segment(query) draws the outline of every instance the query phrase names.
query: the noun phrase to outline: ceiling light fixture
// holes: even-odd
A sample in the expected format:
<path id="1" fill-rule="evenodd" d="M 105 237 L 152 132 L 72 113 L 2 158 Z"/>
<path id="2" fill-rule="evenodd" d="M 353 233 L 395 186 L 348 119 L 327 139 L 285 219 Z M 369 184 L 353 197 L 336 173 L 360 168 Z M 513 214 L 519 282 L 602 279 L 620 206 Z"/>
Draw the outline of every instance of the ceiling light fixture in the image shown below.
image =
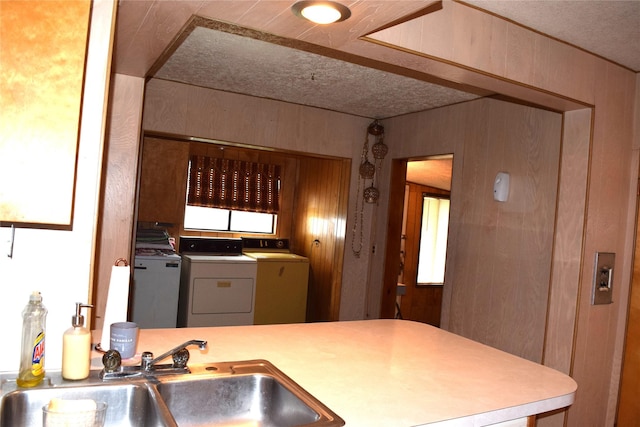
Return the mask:
<path id="1" fill-rule="evenodd" d="M 351 12 L 348 7 L 336 2 L 330 1 L 311 1 L 300 1 L 294 4 L 291 9 L 295 15 L 306 19 L 318 24 L 328 24 L 345 20 L 351 16 Z"/>

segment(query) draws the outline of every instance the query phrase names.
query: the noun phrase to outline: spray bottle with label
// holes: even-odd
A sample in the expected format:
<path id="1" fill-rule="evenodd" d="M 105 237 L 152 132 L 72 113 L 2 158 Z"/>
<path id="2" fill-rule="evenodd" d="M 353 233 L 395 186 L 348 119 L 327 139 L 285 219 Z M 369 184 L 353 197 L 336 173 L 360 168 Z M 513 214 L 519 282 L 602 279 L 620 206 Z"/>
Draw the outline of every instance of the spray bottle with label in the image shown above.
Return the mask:
<path id="1" fill-rule="evenodd" d="M 42 295 L 38 292 L 34 292 L 30 295 L 29 302 L 22 313 L 23 321 L 21 352 L 19 373 L 17 380 L 17 385 L 21 387 L 33 387 L 40 383 L 44 377 L 45 372 L 44 368 L 45 354 L 45 330 L 47 310 L 42 303 Z"/>

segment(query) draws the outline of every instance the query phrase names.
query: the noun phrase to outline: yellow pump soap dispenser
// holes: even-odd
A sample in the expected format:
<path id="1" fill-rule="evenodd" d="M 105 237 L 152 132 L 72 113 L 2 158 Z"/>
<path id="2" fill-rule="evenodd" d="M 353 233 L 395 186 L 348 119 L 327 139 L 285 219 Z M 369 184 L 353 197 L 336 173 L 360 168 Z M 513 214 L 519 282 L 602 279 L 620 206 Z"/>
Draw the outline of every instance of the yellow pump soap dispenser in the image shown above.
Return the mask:
<path id="1" fill-rule="evenodd" d="M 66 331 L 63 336 L 62 361 L 62 377 L 67 380 L 80 380 L 89 377 L 91 358 L 91 334 L 89 330 L 84 327 L 84 316 L 81 315 L 81 309 L 93 307 L 92 305 L 77 302 L 76 305 L 76 311 L 74 316 L 72 316 L 72 327 Z"/>

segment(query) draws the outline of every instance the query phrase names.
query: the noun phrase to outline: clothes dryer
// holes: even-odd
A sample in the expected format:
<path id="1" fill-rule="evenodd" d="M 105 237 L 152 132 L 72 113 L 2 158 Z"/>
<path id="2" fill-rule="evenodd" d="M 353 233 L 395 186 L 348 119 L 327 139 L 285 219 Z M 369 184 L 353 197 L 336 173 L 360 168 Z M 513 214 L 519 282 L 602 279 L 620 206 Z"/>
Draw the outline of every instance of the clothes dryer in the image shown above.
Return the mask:
<path id="1" fill-rule="evenodd" d="M 240 239 L 204 239 L 183 237 L 179 243 L 183 262 L 180 284 L 180 293 L 178 309 L 178 327 L 249 325 L 254 324 L 254 313 L 257 260 L 242 254 Z"/>

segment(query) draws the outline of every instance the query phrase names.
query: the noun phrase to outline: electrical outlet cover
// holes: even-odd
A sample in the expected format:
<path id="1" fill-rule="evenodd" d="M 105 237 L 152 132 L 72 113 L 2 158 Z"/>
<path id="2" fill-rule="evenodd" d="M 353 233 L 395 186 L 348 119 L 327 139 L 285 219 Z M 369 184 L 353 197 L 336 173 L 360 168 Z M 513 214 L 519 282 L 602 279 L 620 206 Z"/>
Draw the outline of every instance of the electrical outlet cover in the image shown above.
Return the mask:
<path id="1" fill-rule="evenodd" d="M 597 252 L 595 258 L 594 277 L 592 291 L 592 305 L 607 304 L 612 304 L 612 292 L 613 276 L 615 261 L 615 253 Z"/>

